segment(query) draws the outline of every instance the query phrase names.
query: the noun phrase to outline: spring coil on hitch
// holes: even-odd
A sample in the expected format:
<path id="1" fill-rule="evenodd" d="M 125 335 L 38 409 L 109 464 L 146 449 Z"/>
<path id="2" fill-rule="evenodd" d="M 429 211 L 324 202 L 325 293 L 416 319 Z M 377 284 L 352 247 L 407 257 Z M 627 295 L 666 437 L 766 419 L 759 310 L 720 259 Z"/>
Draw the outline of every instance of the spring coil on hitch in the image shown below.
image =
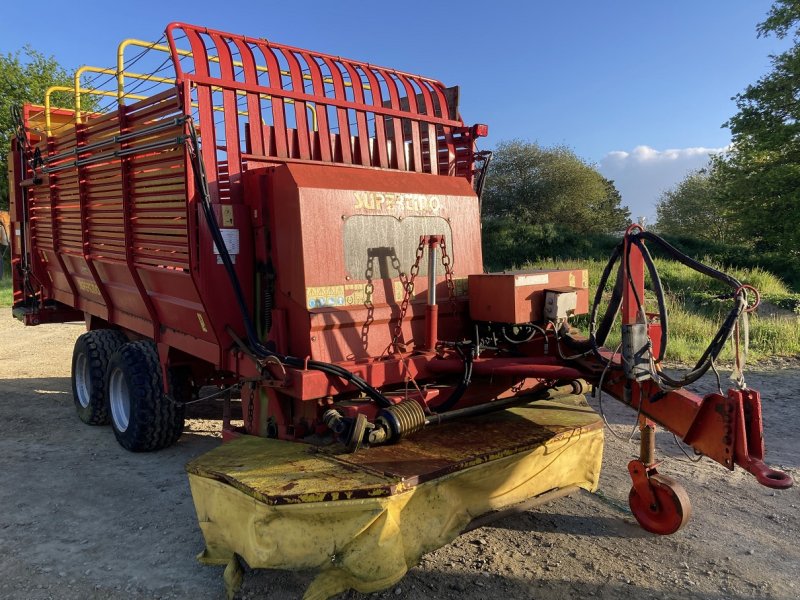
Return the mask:
<path id="1" fill-rule="evenodd" d="M 419 431 L 426 425 L 426 416 L 423 409 L 419 403 L 414 400 L 405 400 L 397 404 L 382 410 L 376 424 L 378 429 L 385 423 L 388 427 L 390 434 L 386 441 L 393 442 Z M 370 436 L 370 442 L 372 443 L 372 436 Z"/>

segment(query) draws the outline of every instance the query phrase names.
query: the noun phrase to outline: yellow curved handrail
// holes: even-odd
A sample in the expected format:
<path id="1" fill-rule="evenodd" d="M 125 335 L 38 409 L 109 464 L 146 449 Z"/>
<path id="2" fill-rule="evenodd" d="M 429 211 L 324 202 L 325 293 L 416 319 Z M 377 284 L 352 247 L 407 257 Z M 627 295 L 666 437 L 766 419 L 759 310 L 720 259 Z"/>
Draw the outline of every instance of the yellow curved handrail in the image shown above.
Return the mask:
<path id="1" fill-rule="evenodd" d="M 170 53 L 170 47 L 166 45 L 131 38 L 123 40 L 117 47 L 117 69 L 83 66 L 74 72 L 74 87 L 52 86 L 45 92 L 45 119 L 47 135 L 52 135 L 51 100 L 52 93 L 60 91 L 73 91 L 75 100 L 74 104 L 75 120 L 76 124 L 82 123 L 81 94 L 89 94 L 117 98 L 119 104 L 123 106 L 125 98 L 140 100 L 148 98 L 146 96 L 125 92 L 125 77 L 165 84 L 175 84 L 175 78 L 162 77 L 151 74 L 141 74 L 124 70 L 124 52 L 127 47 L 134 46 Z M 117 92 L 112 92 L 96 88 L 82 87 L 80 78 L 86 73 L 92 73 L 115 76 L 117 83 Z M 305 103 L 309 113 L 313 130 L 318 132 L 318 119 L 316 106 Z M 176 49 L 177 54 L 194 58 L 190 50 Z M 256 71 L 267 72 L 267 66 L 255 65 Z M 209 55 L 207 60 L 219 63 L 219 56 Z M 232 61 L 233 66 L 244 67 L 241 61 Z M 244 90 L 234 90 L 238 96 L 247 95 Z M 211 91 L 222 91 L 221 87 L 211 85 Z M 218 112 L 224 112 L 224 108 L 216 106 L 211 108 Z M 284 98 L 285 103 L 295 104 L 294 99 Z M 247 112 L 237 111 L 238 116 L 249 116 Z M 332 78 L 326 76 L 323 81 L 332 84 Z M 263 95 L 263 99 L 272 100 L 272 95 Z M 290 76 L 288 71 L 281 70 L 281 75 Z M 302 76 L 307 80 L 312 79 L 308 73 Z M 344 82 L 345 86 L 352 86 L 352 82 Z M 197 107 L 197 103 L 191 103 L 192 107 Z"/>
<path id="2" fill-rule="evenodd" d="M 55 92 L 75 92 L 75 87 L 59 86 L 51 86 L 46 90 L 44 99 L 45 127 L 47 136 L 52 136 L 52 125 L 51 112 L 53 107 L 51 105 L 51 95 Z M 101 90 L 90 88 L 84 88 L 80 87 L 77 91 L 78 96 L 83 93 L 88 93 L 105 96 L 118 96 L 115 92 Z M 126 97 L 138 100 L 146 99 L 147 96 L 140 95 L 127 92 Z"/>
<path id="3" fill-rule="evenodd" d="M 125 71 L 125 61 L 124 52 L 127 47 L 132 46 L 155 50 L 171 54 L 171 48 L 165 45 L 132 38 L 124 39 L 118 46 L 117 53 L 117 92 L 119 103 L 124 105 L 124 97 L 131 97 L 124 93 L 126 76 L 144 80 L 145 76 Z M 316 107 L 305 104 L 311 115 L 312 127 L 314 131 L 318 131 L 318 124 Z M 178 55 L 194 58 L 192 50 L 176 49 Z M 153 77 L 146 77 L 153 81 L 164 83 L 174 83 L 174 79 Z M 214 55 L 208 55 L 208 61 L 220 63 L 219 57 Z M 268 68 L 263 65 L 255 65 L 256 70 L 262 72 L 268 72 Z M 244 62 L 232 60 L 233 66 L 244 68 Z M 243 90 L 235 90 L 238 96 L 247 95 Z M 285 76 L 291 76 L 289 71 L 281 70 L 281 74 Z M 332 78 L 324 78 L 322 81 L 333 84 Z M 221 91 L 221 87 L 211 86 L 212 91 Z M 295 100 L 286 98 L 285 102 L 294 104 Z M 311 79 L 310 75 L 304 73 L 303 78 L 307 80 Z M 248 116 L 241 111 L 236 111 L 239 116 Z M 265 95 L 265 99 L 272 99 L 272 95 Z M 221 111 L 221 107 L 214 107 L 214 111 Z M 345 86 L 352 86 L 350 82 L 344 82 Z M 364 89 L 370 89 L 368 85 Z"/>

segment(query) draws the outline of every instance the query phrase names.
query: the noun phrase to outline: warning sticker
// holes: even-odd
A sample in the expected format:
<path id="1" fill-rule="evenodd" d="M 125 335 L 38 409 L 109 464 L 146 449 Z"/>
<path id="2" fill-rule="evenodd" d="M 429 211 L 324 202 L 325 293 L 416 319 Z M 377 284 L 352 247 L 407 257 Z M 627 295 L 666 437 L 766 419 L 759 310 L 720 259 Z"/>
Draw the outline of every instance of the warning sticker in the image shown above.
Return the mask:
<path id="1" fill-rule="evenodd" d="M 231 258 L 231 260 L 235 265 L 236 257 L 240 251 L 239 229 L 223 228 L 220 231 L 224 244 Z M 213 250 L 215 255 L 217 255 L 217 264 L 222 264 L 222 260 L 219 248 L 214 244 Z"/>
<path id="2" fill-rule="evenodd" d="M 341 285 L 306 287 L 306 306 L 310 309 L 332 307 L 342 307 L 365 306 L 372 300 L 367 295 L 367 283 L 357 283 Z M 405 292 L 403 285 L 399 280 L 394 280 L 393 285 L 393 291 L 394 301 L 398 303 L 402 302 Z M 455 294 L 460 297 L 467 294 L 467 278 L 454 279 Z M 422 291 L 414 294 L 414 298 L 425 296 L 426 292 Z"/>

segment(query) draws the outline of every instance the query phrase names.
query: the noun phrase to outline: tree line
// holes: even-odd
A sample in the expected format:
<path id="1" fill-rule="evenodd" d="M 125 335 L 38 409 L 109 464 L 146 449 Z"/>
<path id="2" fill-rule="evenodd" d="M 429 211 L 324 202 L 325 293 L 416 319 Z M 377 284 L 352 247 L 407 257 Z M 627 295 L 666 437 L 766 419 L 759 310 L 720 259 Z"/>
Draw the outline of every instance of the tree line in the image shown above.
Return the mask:
<path id="1" fill-rule="evenodd" d="M 703 241 L 724 260 L 743 266 L 760 265 L 774 270 L 797 287 L 800 283 L 800 148 L 800 3 L 796 0 L 777 0 L 772 6 L 765 20 L 757 26 L 757 35 L 793 40 L 790 49 L 771 57 L 771 71 L 734 97 L 738 112 L 724 124 L 732 132 L 732 144 L 726 152 L 713 157 L 707 168 L 690 174 L 674 188 L 665 192 L 657 204 L 657 229 L 664 234 Z"/>
<path id="2" fill-rule="evenodd" d="M 595 167 L 582 159 L 566 146 L 545 147 L 536 143 L 519 140 L 500 142 L 494 151 L 481 200 L 484 260 L 488 268 L 499 269 L 522 265 L 539 258 L 584 258 L 608 253 L 613 245 L 613 236 L 617 238 L 630 222 L 630 214 L 613 182 L 602 176 Z"/>

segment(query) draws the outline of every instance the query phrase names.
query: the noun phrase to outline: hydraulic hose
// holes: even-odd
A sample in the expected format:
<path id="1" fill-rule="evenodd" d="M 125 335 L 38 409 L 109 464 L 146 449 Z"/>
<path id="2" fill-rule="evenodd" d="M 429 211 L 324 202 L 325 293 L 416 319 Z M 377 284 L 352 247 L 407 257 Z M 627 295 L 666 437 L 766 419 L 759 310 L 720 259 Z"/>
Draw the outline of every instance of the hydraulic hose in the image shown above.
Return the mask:
<path id="1" fill-rule="evenodd" d="M 456 349 L 463 359 L 464 365 L 464 369 L 461 380 L 456 388 L 445 401 L 433 408 L 437 415 L 451 410 L 463 396 L 471 381 L 473 366 L 473 356 L 471 344 L 466 353 L 462 350 L 460 346 L 456 345 Z"/>
<path id="2" fill-rule="evenodd" d="M 668 312 L 666 306 L 666 296 L 664 292 L 661 279 L 651 255 L 645 244 L 637 237 L 632 238 L 632 244 L 628 246 L 628 255 L 634 243 L 639 249 L 642 255 L 653 285 L 656 296 L 659 309 L 659 317 L 662 333 L 661 338 L 661 342 L 658 356 L 654 359 L 656 363 L 661 363 L 665 355 L 668 339 L 669 324 L 668 321 Z M 641 310 L 641 305 L 637 307 Z"/>
<path id="3" fill-rule="evenodd" d="M 680 388 L 695 382 L 706 373 L 723 349 L 746 305 L 746 298 L 740 282 L 735 278 L 714 268 L 699 262 L 678 250 L 661 237 L 645 230 L 630 234 L 628 248 L 623 257 L 623 242 L 615 247 L 601 276 L 590 313 L 590 330 L 589 341 L 595 355 L 604 363 L 609 363 L 599 352 L 599 348 L 604 344 L 611 327 L 617 316 L 621 307 L 624 287 L 623 271 L 627 271 L 628 258 L 632 247 L 636 246 L 641 254 L 653 285 L 657 300 L 662 331 L 662 340 L 658 355 L 652 358 L 654 367 L 663 361 L 667 346 L 669 326 L 664 289 L 653 258 L 644 242 L 650 242 L 661 248 L 667 255 L 684 265 L 700 273 L 719 281 L 734 290 L 734 305 L 717 332 L 693 368 L 681 378 L 675 379 L 661 371 L 653 370 L 653 376 L 661 384 L 671 388 Z M 599 327 L 597 325 L 597 313 L 612 270 L 620 258 L 624 259 L 624 267 L 619 270 L 611 299 Z M 638 309 L 642 309 L 642 299 L 637 297 Z"/>
<path id="4" fill-rule="evenodd" d="M 594 354 L 603 364 L 608 362 L 599 352 L 600 346 L 604 345 L 611 327 L 621 307 L 623 286 L 621 270 L 618 274 L 611 301 L 605 312 L 600 329 L 596 326 L 597 313 L 611 273 L 615 265 L 621 257 L 623 244 L 621 243 L 615 246 L 599 281 L 590 313 L 589 336 L 589 341 Z"/>
<path id="5" fill-rule="evenodd" d="M 736 324 L 746 306 L 746 297 L 740 281 L 732 276 L 699 262 L 681 252 L 661 237 L 649 232 L 642 231 L 632 237 L 632 241 L 642 252 L 644 260 L 653 278 L 661 312 L 666 316 L 666 310 L 663 290 L 652 258 L 644 243 L 644 239 L 658 246 L 671 257 L 688 267 L 714 279 L 730 287 L 735 292 L 734 304 L 712 340 L 691 371 L 679 379 L 675 379 L 662 372 L 658 372 L 658 378 L 670 387 L 677 388 L 683 387 L 696 381 L 706 373 L 723 349 L 725 344 L 732 334 Z M 662 346 L 666 346 L 666 332 L 664 333 Z"/>
<path id="6" fill-rule="evenodd" d="M 259 358 L 274 357 L 288 366 L 299 369 L 307 368 L 321 371 L 340 378 L 350 383 L 375 401 L 380 406 L 384 408 L 392 406 L 392 402 L 362 378 L 342 367 L 321 361 L 307 360 L 296 357 L 284 355 L 270 350 L 260 342 L 250 315 L 242 288 L 223 238 L 211 204 L 206 175 L 196 131 L 193 122 L 188 120 L 193 153 L 195 182 L 201 197 L 200 204 L 213 241 L 218 251 L 232 287 L 246 332 L 251 351 Z"/>

